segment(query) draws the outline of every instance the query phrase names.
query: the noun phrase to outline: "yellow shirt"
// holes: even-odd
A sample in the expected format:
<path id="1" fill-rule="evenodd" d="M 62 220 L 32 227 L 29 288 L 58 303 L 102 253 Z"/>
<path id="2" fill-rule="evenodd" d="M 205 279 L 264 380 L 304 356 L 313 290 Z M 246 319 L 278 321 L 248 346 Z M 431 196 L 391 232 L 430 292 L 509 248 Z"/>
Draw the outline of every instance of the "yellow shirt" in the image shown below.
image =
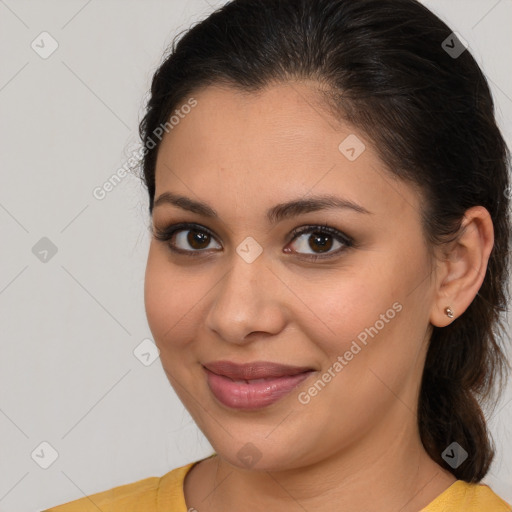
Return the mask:
<path id="1" fill-rule="evenodd" d="M 188 512 L 184 496 L 183 484 L 186 475 L 194 465 L 201 461 L 196 461 L 175 469 L 160 477 L 151 477 L 121 486 L 42 511 L 44 512 Z M 458 480 L 419 512 L 512 512 L 512 507 L 493 492 L 486 484 L 469 484 L 463 480 Z"/>

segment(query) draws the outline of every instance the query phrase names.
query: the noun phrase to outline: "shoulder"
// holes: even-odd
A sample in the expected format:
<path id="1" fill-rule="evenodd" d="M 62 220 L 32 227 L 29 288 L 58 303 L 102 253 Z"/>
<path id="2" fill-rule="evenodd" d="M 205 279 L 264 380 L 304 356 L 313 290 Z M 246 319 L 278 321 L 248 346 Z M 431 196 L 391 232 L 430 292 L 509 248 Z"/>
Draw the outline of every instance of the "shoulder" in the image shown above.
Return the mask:
<path id="1" fill-rule="evenodd" d="M 156 512 L 162 510 L 172 510 L 177 512 L 186 511 L 183 490 L 183 483 L 186 474 L 199 460 L 174 469 L 161 477 L 150 477 L 94 494 L 41 511 L 44 512 L 96 512 L 100 511 L 105 512 L 139 512 L 143 510 L 147 512 Z"/>
<path id="2" fill-rule="evenodd" d="M 483 511 L 490 512 L 512 512 L 512 506 L 496 494 L 488 485 L 481 483 L 468 483 L 458 479 L 432 502 L 419 512 L 442 512 L 446 510 L 465 512 L 479 512 Z"/>
<path id="3" fill-rule="evenodd" d="M 468 489 L 466 498 L 471 511 L 471 507 L 475 510 L 485 510 L 491 512 L 512 512 L 512 505 L 505 501 L 499 496 L 486 484 L 481 483 L 479 484 L 466 484 Z"/>
<path id="4" fill-rule="evenodd" d="M 115 512 L 123 510 L 127 512 L 155 503 L 155 498 L 159 484 L 160 478 L 156 477 L 151 477 L 131 483 L 119 486 L 109 490 L 82 497 L 82 498 L 42 511 L 45 512 L 89 512 L 101 510 L 103 512 Z M 146 510 L 152 510 L 150 507 Z"/>

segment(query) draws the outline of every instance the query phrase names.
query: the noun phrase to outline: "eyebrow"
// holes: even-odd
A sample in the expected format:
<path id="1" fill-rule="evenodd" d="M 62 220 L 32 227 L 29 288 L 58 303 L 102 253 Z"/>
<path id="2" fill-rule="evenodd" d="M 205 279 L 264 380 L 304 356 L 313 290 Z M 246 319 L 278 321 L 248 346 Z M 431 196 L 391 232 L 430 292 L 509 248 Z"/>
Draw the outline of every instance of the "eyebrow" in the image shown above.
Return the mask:
<path id="1" fill-rule="evenodd" d="M 266 215 L 270 224 L 274 224 L 288 218 L 311 212 L 327 209 L 350 209 L 360 213 L 373 215 L 374 214 L 362 206 L 350 200 L 332 195 L 320 195 L 318 196 L 312 196 L 306 199 L 299 199 L 277 204 L 268 210 Z M 192 212 L 210 218 L 215 218 L 219 216 L 216 211 L 206 203 L 194 200 L 187 197 L 169 192 L 164 192 L 155 201 L 153 207 L 155 208 L 164 204 L 170 204 L 187 211 Z"/>

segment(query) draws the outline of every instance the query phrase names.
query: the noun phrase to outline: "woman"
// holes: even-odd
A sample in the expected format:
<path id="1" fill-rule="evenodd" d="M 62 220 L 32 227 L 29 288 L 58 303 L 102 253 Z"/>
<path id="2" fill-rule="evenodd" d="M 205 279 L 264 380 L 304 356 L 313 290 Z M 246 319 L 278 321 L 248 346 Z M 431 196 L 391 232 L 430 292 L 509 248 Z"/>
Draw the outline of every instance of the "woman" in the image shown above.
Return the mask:
<path id="1" fill-rule="evenodd" d="M 143 177 L 149 193 L 153 236 L 148 255 L 145 285 L 146 313 L 168 380 L 215 450 L 214 455 L 168 472 L 50 509 L 57 512 L 94 510 L 113 511 L 341 510 L 349 512 L 511 511 L 512 507 L 480 481 L 487 473 L 495 451 L 479 404 L 490 400 L 495 383 L 502 384 L 509 368 L 499 343 L 503 328 L 500 313 L 506 310 L 510 238 L 508 152 L 494 118 L 492 98 L 484 76 L 462 40 L 416 0 L 234 0 L 185 33 L 155 74 L 140 134 L 145 147 Z"/>

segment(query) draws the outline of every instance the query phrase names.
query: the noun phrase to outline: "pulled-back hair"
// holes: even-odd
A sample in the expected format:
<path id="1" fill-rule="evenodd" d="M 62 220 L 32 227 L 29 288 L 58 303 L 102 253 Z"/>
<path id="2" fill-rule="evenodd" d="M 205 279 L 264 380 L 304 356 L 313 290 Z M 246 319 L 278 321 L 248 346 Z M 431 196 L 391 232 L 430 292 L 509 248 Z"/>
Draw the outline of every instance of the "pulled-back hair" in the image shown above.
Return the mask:
<path id="1" fill-rule="evenodd" d="M 192 92 L 209 85 L 226 84 L 244 91 L 258 91 L 274 83 L 295 80 L 313 80 L 322 85 L 326 105 L 339 120 L 348 122 L 366 135 L 391 174 L 418 187 L 422 195 L 422 228 L 430 250 L 456 238 L 466 209 L 480 205 L 489 211 L 494 227 L 494 244 L 481 288 L 466 311 L 445 328 L 433 327 L 422 378 L 417 421 L 422 443 L 432 459 L 462 480 L 478 483 L 487 473 L 495 452 L 482 407 L 496 402 L 510 368 L 500 341 L 507 338 L 502 314 L 508 306 L 507 283 L 509 276 L 511 223 L 509 209 L 510 197 L 509 152 L 495 120 L 493 100 L 485 77 L 468 49 L 458 55 L 446 50 L 461 47 L 449 27 L 417 0 L 233 0 L 175 39 L 153 78 L 146 114 L 139 126 L 140 137 L 147 150 L 142 161 L 142 177 L 149 193 L 149 210 L 152 215 L 155 190 L 155 164 L 160 141 L 153 133 L 168 121 L 173 112 Z M 457 469 L 447 465 L 440 454 L 455 440 L 470 454 Z"/>

